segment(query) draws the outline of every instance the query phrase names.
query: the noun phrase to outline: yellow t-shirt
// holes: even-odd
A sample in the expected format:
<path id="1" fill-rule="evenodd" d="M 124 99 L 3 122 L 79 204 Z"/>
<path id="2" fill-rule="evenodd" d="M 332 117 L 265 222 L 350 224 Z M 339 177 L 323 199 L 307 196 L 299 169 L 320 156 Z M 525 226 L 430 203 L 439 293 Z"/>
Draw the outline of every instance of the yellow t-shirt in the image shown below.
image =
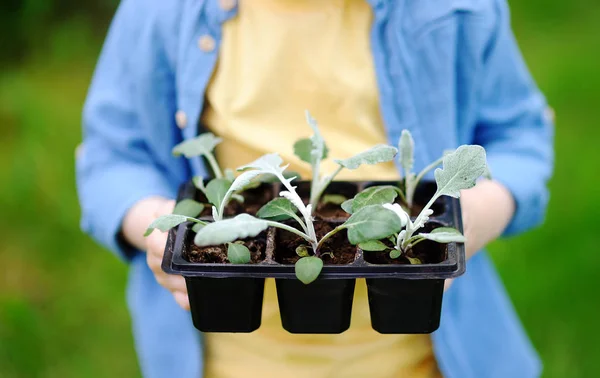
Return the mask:
<path id="1" fill-rule="evenodd" d="M 310 178 L 310 168 L 293 155 L 293 142 L 312 133 L 304 118 L 304 110 L 308 109 L 318 122 L 333 158 L 347 158 L 378 143 L 387 143 L 379 110 L 377 86 L 369 42 L 369 35 L 372 18 L 371 10 L 364 0 L 240 0 L 238 16 L 224 24 L 222 44 L 217 69 L 207 90 L 205 111 L 202 118 L 204 125 L 225 140 L 217 149 L 217 157 L 222 166 L 234 168 L 251 161 L 268 152 L 279 152 L 285 161 L 291 163 L 290 169 Z M 365 280 L 357 280 L 350 329 L 339 335 L 291 335 L 281 327 L 274 281 L 270 279 L 266 282 L 261 329 L 249 334 L 206 334 L 206 378 L 275 377 L 282 378 L 367 377 L 371 378 L 392 377 L 428 378 L 441 376 L 436 365 L 429 335 L 381 335 L 371 328 Z M 398 179 L 398 174 L 392 163 L 360 167 L 357 171 L 344 170 L 337 179 Z M 332 172 L 336 165 L 331 160 L 323 165 L 323 172 Z"/>

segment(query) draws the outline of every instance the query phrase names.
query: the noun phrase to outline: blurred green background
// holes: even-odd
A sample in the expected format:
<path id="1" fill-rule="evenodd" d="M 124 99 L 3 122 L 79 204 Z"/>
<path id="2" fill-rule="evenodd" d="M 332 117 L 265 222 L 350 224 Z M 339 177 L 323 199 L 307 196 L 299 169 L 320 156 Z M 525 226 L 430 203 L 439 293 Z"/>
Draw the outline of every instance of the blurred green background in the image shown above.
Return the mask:
<path id="1" fill-rule="evenodd" d="M 123 292 L 126 280 L 126 267 L 113 256 L 96 245 L 78 230 L 79 213 L 74 182 L 74 150 L 80 139 L 80 114 L 85 95 L 107 26 L 117 4 L 117 0 L 3 0 L 0 15 L 0 196 L 0 377 L 139 377 Z M 512 2 L 513 24 L 519 42 L 533 74 L 556 111 L 556 171 L 551 186 L 552 197 L 546 224 L 541 228 L 520 237 L 494 243 L 490 249 L 527 330 L 545 363 L 545 377 L 600 377 L 600 327 L 596 319 L 600 311 L 596 279 L 600 263 L 594 228 L 600 209 L 593 172 L 598 172 L 598 142 L 600 138 L 600 97 L 597 90 L 600 86 L 600 1 L 523 0 Z"/>

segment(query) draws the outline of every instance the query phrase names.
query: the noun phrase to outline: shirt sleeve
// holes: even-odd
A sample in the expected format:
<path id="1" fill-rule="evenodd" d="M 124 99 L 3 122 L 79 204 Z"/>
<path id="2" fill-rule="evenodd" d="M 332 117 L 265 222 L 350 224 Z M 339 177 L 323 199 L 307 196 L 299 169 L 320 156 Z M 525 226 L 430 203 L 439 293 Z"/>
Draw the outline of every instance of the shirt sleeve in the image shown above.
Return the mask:
<path id="1" fill-rule="evenodd" d="M 83 141 L 76 160 L 77 188 L 82 211 L 81 228 L 101 244 L 107 247 L 125 260 L 129 260 L 138 252 L 124 241 L 120 235 L 122 219 L 130 207 L 143 198 L 155 195 L 174 198 L 177 192 L 169 182 L 165 173 L 155 161 L 145 139 L 145 134 L 136 111 L 136 90 L 135 73 L 141 62 L 158 62 L 162 60 L 156 58 L 159 48 L 150 48 L 156 43 L 140 43 L 152 36 L 147 17 L 139 13 L 144 9 L 142 4 L 136 4 L 136 0 L 124 0 L 117 11 L 110 28 L 94 75 L 83 112 Z M 154 68 L 165 70 L 164 66 Z"/>
<path id="2" fill-rule="evenodd" d="M 475 143 L 481 145 L 486 149 L 488 162 L 493 178 L 507 187 L 513 195 L 516 205 L 516 211 L 510 223 L 504 232 L 504 236 L 520 233 L 541 223 L 544 218 L 549 196 L 547 188 L 547 183 L 552 173 L 553 165 L 553 121 L 552 112 L 530 75 L 519 50 L 510 26 L 508 6 L 505 0 L 496 0 L 496 25 L 483 56 L 483 69 L 478 99 L 478 120 L 475 135 Z"/>

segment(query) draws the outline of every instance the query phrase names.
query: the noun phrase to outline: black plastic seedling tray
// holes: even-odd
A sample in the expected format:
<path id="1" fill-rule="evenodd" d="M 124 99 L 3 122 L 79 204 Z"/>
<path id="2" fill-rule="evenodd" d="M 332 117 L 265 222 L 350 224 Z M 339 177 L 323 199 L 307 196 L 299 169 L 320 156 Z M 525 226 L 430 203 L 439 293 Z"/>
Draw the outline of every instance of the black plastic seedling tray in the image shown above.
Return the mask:
<path id="1" fill-rule="evenodd" d="M 464 245 L 460 243 L 449 243 L 442 250 L 443 256 L 440 263 L 415 265 L 403 264 L 385 264 L 369 262 L 371 256 L 357 248 L 356 258 L 352 263 L 344 265 L 324 265 L 320 278 L 306 286 L 296 279 L 293 264 L 279 264 L 274 257 L 276 248 L 275 233 L 284 231 L 269 228 L 264 261 L 252 264 L 206 263 L 192 263 L 185 259 L 186 252 L 193 243 L 194 234 L 188 222 L 170 230 L 162 266 L 165 272 L 184 276 L 187 284 L 192 316 L 195 327 L 203 332 L 252 332 L 260 327 L 265 278 L 275 278 L 283 328 L 292 333 L 342 333 L 349 327 L 356 278 L 366 278 L 372 326 L 379 333 L 431 333 L 439 327 L 444 280 L 461 275 L 465 270 L 465 254 Z M 463 232 L 459 200 L 449 197 L 441 197 L 434 206 L 434 213 L 430 220 L 433 224 L 454 227 Z M 435 190 L 435 182 L 423 182 L 416 191 L 415 204 L 424 204 Z M 340 182 L 330 186 L 330 191 L 351 185 L 358 191 L 368 186 L 396 184 L 388 182 Z M 191 198 L 199 199 L 201 196 L 191 182 L 181 187 L 178 199 Z M 269 189 L 278 194 L 279 186 L 274 183 Z"/>

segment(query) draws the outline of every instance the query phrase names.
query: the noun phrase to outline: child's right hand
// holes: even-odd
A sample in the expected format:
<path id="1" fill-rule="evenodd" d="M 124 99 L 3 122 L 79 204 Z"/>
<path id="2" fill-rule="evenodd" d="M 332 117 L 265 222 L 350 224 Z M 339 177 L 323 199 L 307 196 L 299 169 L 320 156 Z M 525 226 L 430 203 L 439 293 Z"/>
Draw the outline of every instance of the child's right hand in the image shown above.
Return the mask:
<path id="1" fill-rule="evenodd" d="M 164 272 L 161 267 L 167 238 L 167 232 L 160 232 L 160 230 L 156 230 L 146 238 L 147 262 L 155 277 L 158 283 L 164 287 L 172 293 L 177 303 L 184 309 L 189 310 L 189 303 L 187 289 L 185 279 L 181 276 L 171 275 Z M 154 215 L 154 219 L 162 215 L 171 214 L 175 205 L 175 201 L 170 200 L 166 200 L 156 207 Z"/>
<path id="2" fill-rule="evenodd" d="M 142 236 L 146 228 L 153 220 L 162 215 L 171 214 L 175 205 L 175 201 L 160 197 L 150 197 L 140 201 L 133 206 L 127 214 L 123 222 L 122 230 L 125 237 L 129 242 L 139 248 L 147 251 L 147 263 L 154 275 L 157 282 L 168 290 L 173 294 L 176 301 L 182 308 L 189 310 L 189 303 L 187 290 L 185 279 L 181 276 L 171 275 L 164 272 L 161 267 L 165 247 L 168 233 L 155 229 L 146 239 Z"/>

